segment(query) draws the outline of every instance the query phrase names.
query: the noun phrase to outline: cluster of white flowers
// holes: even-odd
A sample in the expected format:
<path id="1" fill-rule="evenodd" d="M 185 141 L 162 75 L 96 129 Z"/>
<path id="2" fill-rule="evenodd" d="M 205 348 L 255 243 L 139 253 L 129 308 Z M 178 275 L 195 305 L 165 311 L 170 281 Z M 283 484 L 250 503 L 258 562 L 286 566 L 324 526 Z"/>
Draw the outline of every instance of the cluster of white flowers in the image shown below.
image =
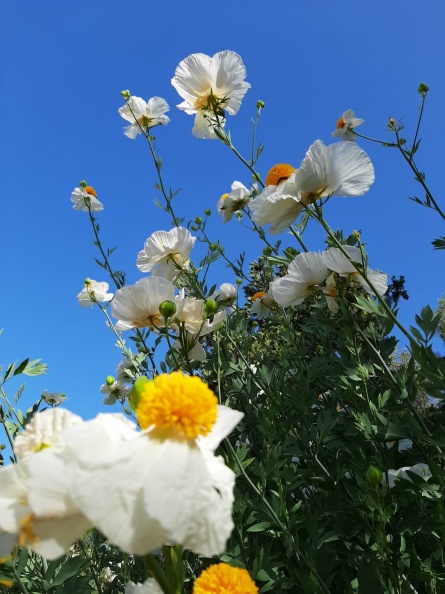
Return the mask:
<path id="1" fill-rule="evenodd" d="M 140 428 L 120 414 L 99 414 L 95 419 L 86 422 L 68 411 L 58 408 L 37 413 L 15 440 L 14 452 L 20 462 L 0 469 L 0 558 L 8 555 L 14 546 L 28 547 L 48 559 L 55 559 L 61 555 L 94 524 L 123 551 L 143 555 L 167 543 L 179 543 L 198 554 L 209 556 L 222 553 L 233 526 L 231 515 L 235 475 L 214 452 L 221 440 L 233 430 L 243 415 L 217 403 L 217 398 L 201 379 L 176 372 L 143 382 L 136 399 L 135 407 Z"/>

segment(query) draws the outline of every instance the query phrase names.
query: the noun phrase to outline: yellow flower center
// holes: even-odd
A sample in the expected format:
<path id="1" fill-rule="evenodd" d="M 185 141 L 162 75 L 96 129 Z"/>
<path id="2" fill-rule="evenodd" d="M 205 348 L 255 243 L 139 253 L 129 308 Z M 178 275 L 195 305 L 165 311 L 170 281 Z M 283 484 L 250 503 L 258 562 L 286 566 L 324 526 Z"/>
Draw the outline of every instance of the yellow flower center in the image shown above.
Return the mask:
<path id="1" fill-rule="evenodd" d="M 28 547 L 33 544 L 34 544 L 40 540 L 38 536 L 34 532 L 34 522 L 35 518 L 32 513 L 24 518 L 21 522 L 21 527 L 19 535 L 19 547 Z"/>
<path id="2" fill-rule="evenodd" d="M 339 118 L 336 125 L 336 129 L 342 129 L 345 124 L 344 120 L 342 119 L 344 118 L 340 118 L 340 120 Z"/>
<path id="3" fill-rule="evenodd" d="M 210 388 L 198 377 L 192 377 L 179 372 L 159 375 L 152 381 L 146 382 L 143 386 L 139 403 L 136 410 L 139 423 L 142 429 L 154 428 L 168 435 L 183 437 L 193 440 L 200 435 L 208 435 L 216 421 L 218 400 Z"/>
<path id="4" fill-rule="evenodd" d="M 201 574 L 195 581 L 193 589 L 193 594 L 258 594 L 259 590 L 250 576 L 247 570 L 231 566 L 224 563 L 212 565 L 201 573 Z"/>
<path id="5" fill-rule="evenodd" d="M 93 187 L 89 186 L 86 186 L 84 189 L 84 190 L 87 194 L 91 195 L 96 198 L 97 196 L 97 194 Z"/>
<path id="6" fill-rule="evenodd" d="M 295 168 L 288 164 L 281 163 L 274 166 L 270 169 L 266 177 L 266 186 L 270 185 L 277 186 L 281 183 L 287 180 L 292 174 L 295 170 Z"/>
<path id="7" fill-rule="evenodd" d="M 258 292 L 253 295 L 252 300 L 254 302 L 258 300 L 258 299 L 262 299 L 265 295 L 265 293 L 263 292 Z"/>
<path id="8" fill-rule="evenodd" d="M 226 193 L 222 195 L 220 199 L 220 200 L 224 200 L 222 201 L 226 200 L 229 195 L 230 194 Z"/>
<path id="9" fill-rule="evenodd" d="M 34 453 L 37 453 L 43 450 L 52 447 L 44 442 L 41 443 L 36 445 L 33 450 Z"/>

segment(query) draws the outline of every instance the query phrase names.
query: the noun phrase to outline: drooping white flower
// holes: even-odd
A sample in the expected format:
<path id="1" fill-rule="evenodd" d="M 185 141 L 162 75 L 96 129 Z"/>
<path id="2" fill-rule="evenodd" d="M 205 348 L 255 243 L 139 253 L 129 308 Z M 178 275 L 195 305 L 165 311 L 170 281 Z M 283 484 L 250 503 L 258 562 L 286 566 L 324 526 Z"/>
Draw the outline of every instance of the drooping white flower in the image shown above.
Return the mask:
<path id="1" fill-rule="evenodd" d="M 177 227 L 169 231 L 158 231 L 152 234 L 145 242 L 143 250 L 139 252 L 136 264 L 139 270 L 143 272 L 152 272 L 154 276 L 159 276 L 173 281 L 181 271 L 189 269 L 189 256 L 196 240 L 186 228 L 181 227 Z"/>
<path id="2" fill-rule="evenodd" d="M 355 113 L 350 109 L 343 113 L 342 117 L 337 121 L 336 130 L 332 134 L 333 137 L 337 138 L 341 137 L 343 141 L 356 141 L 357 135 L 353 131 L 357 126 L 361 125 L 364 121 L 363 119 L 355 117 Z"/>
<path id="3" fill-rule="evenodd" d="M 241 210 L 249 203 L 250 199 L 251 191 L 238 181 L 234 181 L 231 187 L 231 193 L 222 195 L 217 205 L 218 213 L 223 217 L 223 223 L 229 222 L 235 212 Z"/>
<path id="4" fill-rule="evenodd" d="M 163 591 L 155 580 L 149 577 L 144 583 L 140 583 L 136 584 L 130 581 L 126 586 L 125 590 L 125 594 L 163 594 Z"/>
<path id="5" fill-rule="evenodd" d="M 193 134 L 199 138 L 216 138 L 213 128 L 214 125 L 224 125 L 224 111 L 234 116 L 238 111 L 246 91 L 250 88 L 250 84 L 244 81 L 246 74 L 246 70 L 240 56 L 234 52 L 227 50 L 216 53 L 213 57 L 200 53 L 192 54 L 180 62 L 171 81 L 178 93 L 184 100 L 177 107 L 189 114 L 196 114 Z M 215 108 L 218 112 L 218 121 L 214 113 Z"/>
<path id="6" fill-rule="evenodd" d="M 168 280 L 164 278 L 156 276 L 144 278 L 138 281 L 133 285 L 126 286 L 116 292 L 115 296 L 112 302 L 112 315 L 119 320 L 116 325 L 116 329 L 122 331 L 134 328 L 141 328 L 146 327 L 151 328 L 158 327 L 163 325 L 163 318 L 159 311 L 159 307 L 162 302 L 166 300 L 172 301 L 175 288 L 173 284 Z"/>
<path id="7" fill-rule="evenodd" d="M 335 272 L 344 277 L 350 276 L 351 279 L 359 283 L 369 294 L 374 295 L 374 292 L 363 276 L 357 270 L 350 260 L 357 262 L 359 265 L 364 266 L 364 260 L 361 250 L 357 247 L 344 245 L 342 249 L 349 255 L 348 259 L 339 248 L 330 248 L 323 253 L 322 257 L 325 264 L 330 270 Z M 388 275 L 367 267 L 366 270 L 366 275 L 377 291 L 381 295 L 385 294 L 388 287 L 387 283 Z"/>
<path id="8" fill-rule="evenodd" d="M 103 205 L 97 198 L 97 194 L 95 190 L 90 186 L 83 187 L 78 187 L 74 189 L 71 195 L 71 200 L 74 204 L 73 209 L 78 211 L 93 212 L 98 212 L 103 210 Z"/>
<path id="9" fill-rule="evenodd" d="M 252 299 L 253 303 L 251 309 L 251 314 L 256 314 L 258 319 L 258 320 L 262 320 L 270 314 L 272 306 L 276 303 L 273 296 L 273 292 L 272 283 L 270 283 L 267 293 L 263 292 L 258 292 L 253 295 Z"/>
<path id="10" fill-rule="evenodd" d="M 327 273 L 327 269 L 320 254 L 312 252 L 298 254 L 289 265 L 287 275 L 272 282 L 272 290 L 275 301 L 283 307 L 288 307 L 292 305 L 297 305 L 303 302 L 305 298 L 309 296 L 320 287 L 326 278 Z"/>
<path id="11" fill-rule="evenodd" d="M 101 393 L 106 395 L 103 401 L 103 404 L 108 405 L 114 405 L 117 400 L 121 400 L 126 399 L 132 388 L 131 384 L 125 383 L 119 380 L 112 381 L 108 384 L 108 377 L 107 382 L 101 386 L 100 391 Z"/>
<path id="12" fill-rule="evenodd" d="M 137 135 L 143 132 L 147 133 L 149 129 L 158 125 L 167 125 L 170 121 L 169 117 L 164 114 L 170 110 L 169 106 L 163 98 L 157 97 L 153 97 L 146 103 L 141 97 L 131 96 L 126 104 L 117 111 L 126 120 L 132 123 L 130 126 L 124 128 L 124 134 L 131 139 L 135 139 Z"/>
<path id="13" fill-rule="evenodd" d="M 106 536 L 124 551 L 140 555 L 144 555 L 166 543 L 178 543 L 198 554 L 209 556 L 222 553 L 233 526 L 231 515 L 233 500 L 234 474 L 214 452 L 222 439 L 230 433 L 241 418 L 242 414 L 217 405 L 217 399 L 200 378 L 187 376 L 179 372 L 159 376 L 143 385 L 136 411 L 142 432 L 130 439 L 117 439 L 106 418 L 91 421 L 67 437 L 73 455 L 70 470 L 71 485 L 76 501 L 87 516 Z"/>
<path id="14" fill-rule="evenodd" d="M 399 480 L 403 480 L 412 481 L 412 480 L 408 473 L 411 472 L 416 474 L 422 478 L 427 481 L 432 475 L 430 470 L 427 464 L 423 463 L 419 463 L 409 467 L 403 467 L 397 470 L 393 469 L 388 469 L 388 487 L 393 488 Z"/>
<path id="15" fill-rule="evenodd" d="M 218 301 L 218 303 L 222 305 L 226 314 L 229 315 L 235 310 L 235 303 L 237 299 L 238 295 L 238 288 L 234 285 L 230 283 L 223 283 L 218 290 L 213 293 L 211 297 L 212 298 Z"/>
<path id="16" fill-rule="evenodd" d="M 57 392 L 49 392 L 48 390 L 44 390 L 44 391 L 41 396 L 42 399 L 48 404 L 52 405 L 56 405 L 61 403 L 67 400 L 67 396 L 63 393 Z"/>
<path id="17" fill-rule="evenodd" d="M 113 293 L 106 293 L 109 289 L 108 283 L 104 282 L 99 282 L 90 279 L 86 279 L 83 290 L 77 295 L 78 303 L 83 307 L 93 307 L 95 302 L 96 303 L 110 302 L 113 298 Z"/>

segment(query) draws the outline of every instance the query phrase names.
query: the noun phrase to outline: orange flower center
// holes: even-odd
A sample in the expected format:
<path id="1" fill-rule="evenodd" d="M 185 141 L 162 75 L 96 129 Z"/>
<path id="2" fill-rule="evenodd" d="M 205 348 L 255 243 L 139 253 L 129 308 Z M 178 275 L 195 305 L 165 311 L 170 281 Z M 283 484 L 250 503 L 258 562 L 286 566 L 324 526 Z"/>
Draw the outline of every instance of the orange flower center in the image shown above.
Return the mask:
<path id="1" fill-rule="evenodd" d="M 339 118 L 341 119 L 338 119 L 336 126 L 337 129 L 342 129 L 345 124 L 344 120 L 342 119 L 344 118 Z"/>
<path id="2" fill-rule="evenodd" d="M 97 196 L 97 194 L 93 187 L 89 186 L 86 186 L 84 189 L 84 190 L 87 194 L 91 195 L 96 198 Z"/>
<path id="3" fill-rule="evenodd" d="M 230 194 L 227 193 L 223 194 L 220 198 L 220 200 L 224 200 L 222 201 L 226 200 L 229 195 Z"/>
<path id="4" fill-rule="evenodd" d="M 262 299 L 265 295 L 265 293 L 263 292 L 257 292 L 253 295 L 252 300 L 254 302 L 258 300 L 258 299 Z"/>
<path id="5" fill-rule="evenodd" d="M 287 180 L 292 174 L 295 170 L 295 168 L 288 164 L 281 163 L 274 166 L 270 169 L 267 175 L 266 180 L 266 186 L 272 185 L 277 186 L 281 183 Z"/>
<path id="6" fill-rule="evenodd" d="M 250 576 L 247 570 L 241 568 L 233 567 L 224 563 L 221 563 L 212 565 L 202 572 L 195 581 L 193 589 L 193 594 L 258 594 L 259 590 Z"/>

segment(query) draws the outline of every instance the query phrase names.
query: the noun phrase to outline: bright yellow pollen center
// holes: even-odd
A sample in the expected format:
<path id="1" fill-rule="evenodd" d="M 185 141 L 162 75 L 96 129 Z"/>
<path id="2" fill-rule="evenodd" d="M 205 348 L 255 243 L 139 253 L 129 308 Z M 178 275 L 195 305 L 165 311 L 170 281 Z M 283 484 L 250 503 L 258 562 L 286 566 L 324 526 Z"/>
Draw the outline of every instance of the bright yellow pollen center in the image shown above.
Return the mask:
<path id="1" fill-rule="evenodd" d="M 208 435 L 216 421 L 218 400 L 210 388 L 198 377 L 192 377 L 179 372 L 172 373 L 159 375 L 153 381 L 149 381 L 144 384 L 136 412 L 141 428 L 146 429 L 153 427 L 169 436 L 183 437 L 193 440 L 200 435 Z"/>
<path id="2" fill-rule="evenodd" d="M 337 130 L 338 129 L 344 128 L 343 127 L 345 123 L 343 119 L 344 118 L 339 118 L 341 119 L 338 119 L 336 126 Z"/>
<path id="3" fill-rule="evenodd" d="M 229 195 L 230 194 L 226 193 L 222 195 L 220 199 L 220 200 L 224 200 L 222 201 L 226 200 Z"/>
<path id="4" fill-rule="evenodd" d="M 265 293 L 263 292 L 258 292 L 253 295 L 252 300 L 254 302 L 258 300 L 258 299 L 262 299 L 265 295 Z"/>
<path id="5" fill-rule="evenodd" d="M 266 177 L 266 186 L 272 185 L 277 186 L 281 183 L 287 180 L 292 174 L 295 170 L 295 168 L 288 164 L 281 163 L 274 166 L 270 169 Z"/>
<path id="6" fill-rule="evenodd" d="M 50 445 L 43 442 L 42 443 L 35 446 L 33 450 L 35 454 L 43 450 L 51 447 Z"/>
<path id="7" fill-rule="evenodd" d="M 34 533 L 34 529 L 33 523 L 35 519 L 33 513 L 24 518 L 21 522 L 21 527 L 19 535 L 19 547 L 27 547 L 39 541 L 39 537 Z"/>
<path id="8" fill-rule="evenodd" d="M 193 589 L 193 594 L 258 594 L 259 590 L 250 576 L 247 570 L 231 566 L 224 563 L 212 565 L 201 573 L 201 574 L 195 581 Z"/>
<path id="9" fill-rule="evenodd" d="M 84 189 L 84 190 L 87 194 L 91 195 L 96 198 L 97 196 L 97 194 L 93 187 L 89 186 L 86 186 Z"/>

